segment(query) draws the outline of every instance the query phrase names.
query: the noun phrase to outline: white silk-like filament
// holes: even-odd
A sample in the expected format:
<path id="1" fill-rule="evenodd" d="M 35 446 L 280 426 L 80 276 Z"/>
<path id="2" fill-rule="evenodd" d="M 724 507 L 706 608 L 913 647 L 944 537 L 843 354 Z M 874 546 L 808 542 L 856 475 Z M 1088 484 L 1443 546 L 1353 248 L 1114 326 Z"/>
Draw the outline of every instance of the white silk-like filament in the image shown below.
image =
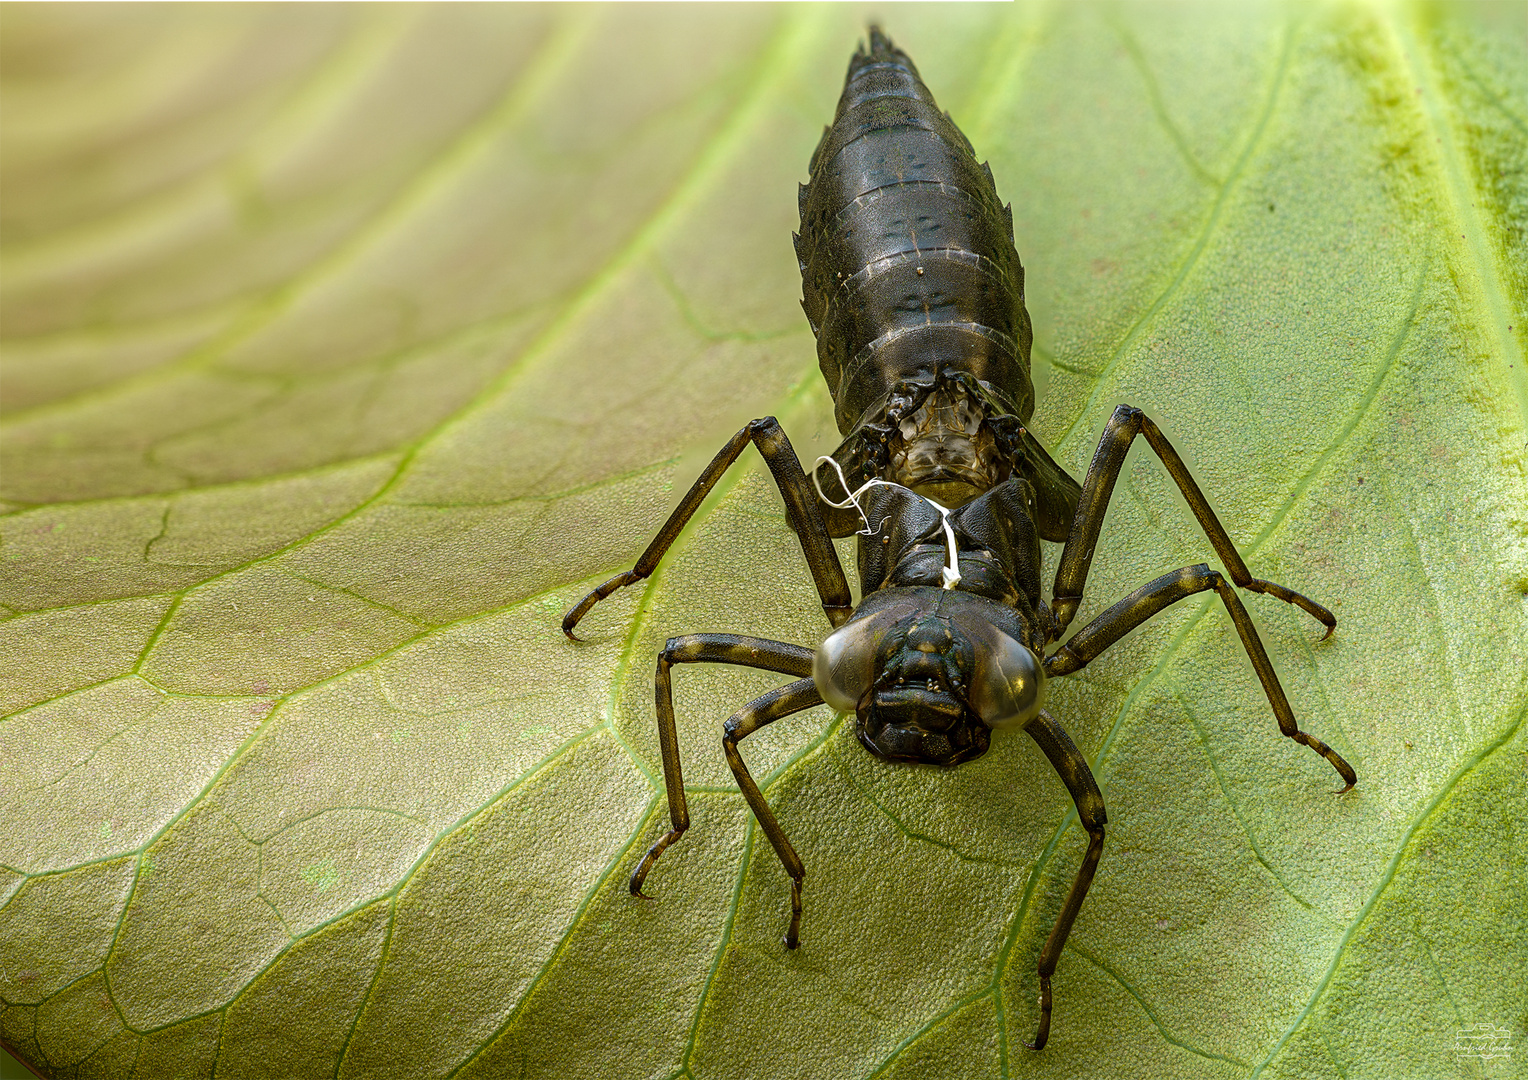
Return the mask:
<path id="1" fill-rule="evenodd" d="M 858 497 L 867 489 L 877 486 L 884 486 L 900 488 L 923 500 L 939 512 L 947 542 L 948 556 L 947 564 L 941 571 L 943 589 L 952 590 L 961 580 L 955 534 L 949 520 L 950 510 L 902 485 L 877 478 L 871 478 L 850 494 L 845 502 L 832 502 L 822 491 L 815 467 L 811 477 L 818 496 L 825 504 L 837 508 L 846 509 L 852 507 L 859 513 L 865 526 L 857 535 L 873 536 L 879 529 L 872 529 L 865 511 L 858 503 Z M 825 462 L 832 466 L 844 490 L 848 491 L 846 478 L 840 466 L 832 457 L 822 456 L 817 459 L 817 467 Z"/>

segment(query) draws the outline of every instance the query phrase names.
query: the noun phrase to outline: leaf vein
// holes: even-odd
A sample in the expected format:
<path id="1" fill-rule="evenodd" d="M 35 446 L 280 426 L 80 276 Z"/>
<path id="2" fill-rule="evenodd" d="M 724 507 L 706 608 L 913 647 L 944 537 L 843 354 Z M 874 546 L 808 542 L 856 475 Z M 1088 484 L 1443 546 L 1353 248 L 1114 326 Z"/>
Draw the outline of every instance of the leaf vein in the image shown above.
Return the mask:
<path id="1" fill-rule="evenodd" d="M 1058 447 L 1069 438 L 1095 409 L 1106 378 L 1117 366 L 1128 350 L 1178 291 L 1197 265 L 1216 230 L 1231 193 L 1261 143 L 1288 78 L 1298 27 L 1296 23 L 1287 30 L 1274 75 L 1259 117 L 1226 179 L 1219 186 L 1195 242 L 1155 301 L 1135 320 L 1096 375 L 1094 389 L 1074 420 L 1054 442 Z"/>
<path id="2" fill-rule="evenodd" d="M 447 1080 L 455 1076 L 493 1045 L 520 1016 L 538 986 L 555 965 L 582 921 L 586 910 L 593 899 L 603 888 L 618 866 L 622 864 L 643 835 L 657 807 L 656 794 L 626 842 L 591 887 L 586 892 L 551 954 L 500 1025 L 485 1039 L 481 1045 L 453 1068 L 447 1075 Z"/>
<path id="3" fill-rule="evenodd" d="M 1186 137 L 1169 113 L 1160 85 L 1137 39 L 1117 17 L 1117 13 L 1108 21 L 1140 75 L 1146 90 L 1148 101 L 1158 122 L 1175 146 L 1192 173 L 1207 187 L 1219 189 L 1226 183 L 1212 174 L 1199 160 L 1189 145 Z"/>
<path id="4" fill-rule="evenodd" d="M 1370 896 L 1337 943 L 1326 971 L 1289 1027 L 1277 1041 L 1264 1059 L 1249 1073 L 1249 1080 L 1256 1080 L 1304 1023 L 1328 987 L 1353 936 L 1362 927 L 1393 880 L 1402 858 L 1421 829 L 1453 791 L 1461 780 L 1485 760 L 1510 742 L 1522 728 L 1528 712 L 1525 708 L 1512 724 L 1505 727 L 1499 735 L 1453 773 L 1437 794 L 1410 824 Z"/>
<path id="5" fill-rule="evenodd" d="M 1069 941 L 1065 949 L 1081 956 L 1107 975 L 1120 986 L 1133 998 L 1166 1042 L 1204 1058 L 1244 1066 L 1249 1063 L 1240 1059 L 1198 1048 L 1170 1032 L 1147 1001 L 1118 972 L 1090 950 L 1079 944 Z"/>

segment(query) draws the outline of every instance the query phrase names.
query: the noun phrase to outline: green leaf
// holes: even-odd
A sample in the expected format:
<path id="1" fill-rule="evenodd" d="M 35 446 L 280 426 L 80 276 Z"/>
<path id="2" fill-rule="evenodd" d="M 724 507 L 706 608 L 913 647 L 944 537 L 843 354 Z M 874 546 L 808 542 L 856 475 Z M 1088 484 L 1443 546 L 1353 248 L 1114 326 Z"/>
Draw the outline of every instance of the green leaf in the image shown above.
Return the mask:
<path id="1" fill-rule="evenodd" d="M 1356 765 L 1359 787 L 1339 800 L 1329 766 L 1281 736 L 1218 600 L 1181 603 L 1052 691 L 1051 709 L 1091 761 L 1109 809 L 1104 859 L 1055 976 L 1055 1031 L 1043 1053 L 1024 1048 L 1037 1019 L 1035 961 L 1084 850 L 1064 787 L 1022 735 L 953 771 L 882 764 L 820 707 L 750 737 L 742 750 L 808 868 L 802 948 L 783 950 L 789 882 L 744 805 L 718 745 L 720 721 L 779 678 L 732 669 L 678 668 L 679 734 L 694 826 L 632 899 L 625 880 L 667 821 L 649 678 L 655 653 L 676 632 L 733 631 L 813 644 L 825 627 L 780 502 L 750 453 L 652 580 L 597 607 L 573 645 L 557 629 L 567 607 L 638 554 L 703 461 L 748 417 L 777 413 L 804 457 L 836 443 L 790 248 L 796 190 L 865 16 L 854 8 L 7 6 L 3 42 L 3 669 L 0 673 L 0 1037 L 54 1077 L 473 1077 L 1508 1076 L 1512 1061 L 1459 1058 L 1466 1025 L 1528 1032 L 1524 753 L 1528 750 L 1528 74 L 1519 7 L 1051 5 L 887 9 L 884 17 L 1011 199 L 1037 332 L 1038 432 L 1079 477 L 1113 405 L 1138 404 L 1169 431 L 1253 569 L 1334 607 L 1336 636 L 1269 597 L 1248 600 L 1303 726 Z M 1139 447 L 1119 483 L 1078 624 L 1152 576 L 1212 554 L 1156 459 Z"/>

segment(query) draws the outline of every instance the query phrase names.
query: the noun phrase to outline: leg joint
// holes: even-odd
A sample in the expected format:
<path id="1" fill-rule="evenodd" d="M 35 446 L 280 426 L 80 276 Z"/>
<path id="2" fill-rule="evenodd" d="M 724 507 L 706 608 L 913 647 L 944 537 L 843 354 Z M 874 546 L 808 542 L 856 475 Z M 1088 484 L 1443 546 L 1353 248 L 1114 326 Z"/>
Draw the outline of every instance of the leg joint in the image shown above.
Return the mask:
<path id="1" fill-rule="evenodd" d="M 1057 651 L 1043 660 L 1043 667 L 1048 677 L 1059 677 L 1075 672 L 1085 666 L 1083 660 L 1067 645 L 1062 645 Z"/>
<path id="2" fill-rule="evenodd" d="M 663 668 L 678 663 L 687 663 L 704 661 L 708 650 L 708 645 L 704 635 L 686 635 L 667 639 L 658 657 L 659 668 Z"/>

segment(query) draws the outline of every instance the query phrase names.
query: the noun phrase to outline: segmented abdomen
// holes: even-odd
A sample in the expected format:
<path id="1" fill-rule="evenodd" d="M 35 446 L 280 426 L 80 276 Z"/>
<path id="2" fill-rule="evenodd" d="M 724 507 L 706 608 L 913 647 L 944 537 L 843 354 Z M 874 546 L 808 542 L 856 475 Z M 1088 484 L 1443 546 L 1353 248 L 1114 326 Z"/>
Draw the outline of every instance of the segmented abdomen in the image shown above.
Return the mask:
<path id="1" fill-rule="evenodd" d="M 873 26 L 868 51 L 862 46 L 852 59 L 833 125 L 826 130 L 811 160 L 809 182 L 800 189 L 801 232 L 795 243 L 803 277 L 803 306 L 817 338 L 820 366 L 835 399 L 837 424 L 846 436 L 901 381 L 930 382 L 949 368 L 974 375 L 1005 410 L 1027 422 L 1033 411 L 1033 390 L 1029 375 L 1031 327 L 1023 302 L 1023 270 L 1013 242 L 1011 210 L 999 202 L 990 170 L 978 162 L 969 143 L 947 114 L 941 113 L 910 59 Z"/>

